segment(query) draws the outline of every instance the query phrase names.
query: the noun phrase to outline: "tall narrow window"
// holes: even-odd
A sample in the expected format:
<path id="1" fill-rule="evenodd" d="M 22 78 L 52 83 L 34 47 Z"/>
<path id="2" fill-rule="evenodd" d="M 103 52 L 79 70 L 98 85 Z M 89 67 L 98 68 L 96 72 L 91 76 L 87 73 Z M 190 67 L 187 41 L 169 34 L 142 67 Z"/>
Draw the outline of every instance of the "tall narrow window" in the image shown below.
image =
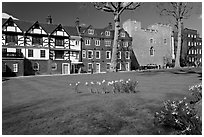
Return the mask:
<path id="1" fill-rule="evenodd" d="M 32 49 L 28 49 L 28 57 L 33 57 L 33 50 Z"/>
<path id="2" fill-rule="evenodd" d="M 88 71 L 91 71 L 93 68 L 93 64 L 92 63 L 88 63 Z"/>
<path id="3" fill-rule="evenodd" d="M 88 52 L 88 59 L 92 59 L 93 57 L 93 52 L 94 51 L 90 50 Z"/>
<path id="4" fill-rule="evenodd" d="M 110 70 L 110 67 L 111 63 L 107 63 L 106 68 L 108 70 Z"/>
<path id="5" fill-rule="evenodd" d="M 154 56 L 154 48 L 152 46 L 150 49 L 150 56 Z"/>
<path id="6" fill-rule="evenodd" d="M 118 51 L 118 59 L 121 59 L 121 51 Z"/>
<path id="7" fill-rule="evenodd" d="M 55 46 L 64 46 L 64 39 L 62 38 L 55 38 Z"/>
<path id="8" fill-rule="evenodd" d="M 100 59 L 100 51 L 95 51 L 95 57 L 96 59 Z"/>
<path id="9" fill-rule="evenodd" d="M 108 36 L 110 36 L 110 31 L 105 31 L 105 35 Z"/>
<path id="10" fill-rule="evenodd" d="M 13 72 L 18 72 L 18 63 L 14 64 L 13 65 Z"/>
<path id="11" fill-rule="evenodd" d="M 38 71 L 39 71 L 39 64 L 40 63 L 36 62 L 33 64 L 33 70 Z"/>
<path id="12" fill-rule="evenodd" d="M 95 40 L 95 44 L 96 46 L 100 46 L 100 40 Z"/>
<path id="13" fill-rule="evenodd" d="M 125 52 L 125 57 L 126 59 L 130 59 L 130 52 L 128 51 Z"/>
<path id="14" fill-rule="evenodd" d="M 86 50 L 83 50 L 82 53 L 82 58 L 86 58 Z"/>
<path id="15" fill-rule="evenodd" d="M 153 38 L 151 38 L 150 41 L 151 45 L 153 42 Z"/>
<path id="16" fill-rule="evenodd" d="M 45 58 L 45 50 L 40 50 L 40 56 L 41 58 Z"/>
<path id="17" fill-rule="evenodd" d="M 111 51 L 106 51 L 106 59 L 111 59 Z"/>
<path id="18" fill-rule="evenodd" d="M 90 39 L 86 39 L 85 41 L 85 45 L 90 45 L 91 42 Z"/>

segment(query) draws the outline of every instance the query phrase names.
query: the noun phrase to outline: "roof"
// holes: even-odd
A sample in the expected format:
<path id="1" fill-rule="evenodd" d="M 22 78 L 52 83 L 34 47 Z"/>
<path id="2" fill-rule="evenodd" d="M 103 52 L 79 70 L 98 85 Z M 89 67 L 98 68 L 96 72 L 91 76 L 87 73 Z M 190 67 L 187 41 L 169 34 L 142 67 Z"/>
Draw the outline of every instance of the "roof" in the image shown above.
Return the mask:
<path id="1" fill-rule="evenodd" d="M 37 22 L 31 22 L 19 20 L 13 20 L 22 31 L 29 31 L 27 30 Z M 52 33 L 59 25 L 55 24 L 50 24 L 40 23 L 39 21 L 39 25 L 48 33 Z M 69 35 L 78 36 L 79 36 L 78 31 L 77 33 L 77 28 L 73 26 L 62 26 Z M 9 19 L 2 19 L 2 26 L 7 20 Z"/>

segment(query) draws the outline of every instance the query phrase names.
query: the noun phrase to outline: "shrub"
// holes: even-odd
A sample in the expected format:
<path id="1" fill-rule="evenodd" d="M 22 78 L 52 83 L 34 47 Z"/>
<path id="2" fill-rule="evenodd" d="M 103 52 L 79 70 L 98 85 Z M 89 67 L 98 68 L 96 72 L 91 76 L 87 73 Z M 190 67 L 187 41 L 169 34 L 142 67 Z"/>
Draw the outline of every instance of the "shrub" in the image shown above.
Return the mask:
<path id="1" fill-rule="evenodd" d="M 160 126 L 171 128 L 175 130 L 177 134 L 193 135 L 194 134 L 202 134 L 201 132 L 202 128 L 202 124 L 199 117 L 196 114 L 196 112 L 192 106 L 188 103 L 187 102 L 185 97 L 183 100 L 173 101 L 167 100 L 169 101 L 164 102 L 164 105 L 161 111 L 155 113 L 155 125 L 162 125 Z"/>
<path id="2" fill-rule="evenodd" d="M 190 87 L 189 90 L 191 93 L 191 94 L 194 98 L 195 99 L 191 102 L 195 103 L 201 100 L 202 98 L 202 83 L 198 83 L 200 84 L 197 84 L 193 86 Z"/>

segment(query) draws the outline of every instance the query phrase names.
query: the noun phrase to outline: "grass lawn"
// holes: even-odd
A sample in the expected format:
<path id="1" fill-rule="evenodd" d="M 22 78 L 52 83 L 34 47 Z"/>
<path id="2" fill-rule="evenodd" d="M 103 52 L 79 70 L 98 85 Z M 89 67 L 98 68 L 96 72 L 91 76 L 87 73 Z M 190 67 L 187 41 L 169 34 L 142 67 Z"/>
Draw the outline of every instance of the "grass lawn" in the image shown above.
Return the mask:
<path id="1" fill-rule="evenodd" d="M 125 72 L 100 74 L 51 76 L 18 78 L 12 78 L 2 81 L 2 134 L 79 134 L 93 134 L 97 135 L 104 134 L 136 134 L 170 134 L 170 129 L 163 129 L 159 127 L 155 127 L 153 122 L 154 114 L 157 111 L 162 107 L 162 102 L 169 99 L 181 99 L 185 97 L 190 98 L 189 86 L 201 82 L 202 78 L 202 70 L 194 68 L 195 69 L 171 70 L 165 70 L 141 72 Z M 77 93 L 68 85 L 79 81 L 82 83 L 93 81 L 112 80 L 129 79 L 128 78 L 139 81 L 138 93 L 134 94 L 127 94 L 123 93 L 117 94 L 91 94 L 85 85 L 79 86 L 79 90 L 83 93 Z"/>

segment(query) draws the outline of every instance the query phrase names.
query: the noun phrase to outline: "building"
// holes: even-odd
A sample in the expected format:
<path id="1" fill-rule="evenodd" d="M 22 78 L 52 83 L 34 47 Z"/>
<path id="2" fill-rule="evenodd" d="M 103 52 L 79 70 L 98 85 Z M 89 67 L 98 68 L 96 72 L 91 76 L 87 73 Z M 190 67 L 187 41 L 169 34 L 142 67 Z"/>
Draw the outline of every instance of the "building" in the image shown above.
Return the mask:
<path id="1" fill-rule="evenodd" d="M 79 68 L 82 64 L 80 56 L 81 52 L 81 38 L 79 35 L 78 29 L 76 27 L 62 26 L 61 24 L 57 25 L 52 24 L 52 18 L 48 16 L 47 20 L 47 24 L 39 23 L 38 21 L 34 22 L 29 22 L 18 20 L 13 20 L 12 18 L 6 19 L 2 19 L 2 68 L 3 76 L 16 76 L 31 75 L 54 74 L 68 74 L 76 72 L 76 68 Z"/>
<path id="2" fill-rule="evenodd" d="M 83 40 L 82 45 L 82 60 L 84 65 L 83 70 L 84 72 L 91 73 L 95 73 L 106 72 L 110 70 L 111 59 L 112 55 L 112 48 L 114 36 L 114 31 L 111 24 L 110 24 L 106 27 L 101 29 L 95 28 L 91 25 L 87 27 L 81 27 L 80 30 L 81 35 Z M 120 34 L 118 44 L 118 59 L 117 70 L 120 71 L 130 71 L 131 67 L 131 61 L 130 57 L 132 52 L 132 39 L 129 35 L 124 29 L 120 29 L 119 34 Z"/>
<path id="3" fill-rule="evenodd" d="M 138 62 L 139 66 L 146 66 L 153 65 L 159 67 L 166 67 L 168 63 L 172 63 L 172 59 L 174 58 L 173 50 L 174 51 L 172 44 L 172 27 L 169 25 L 159 24 L 155 24 L 150 26 L 146 29 L 141 28 L 141 23 L 136 21 L 131 21 L 130 19 L 123 23 L 123 28 L 129 33 L 133 40 L 132 45 L 134 53 Z"/>
<path id="4" fill-rule="evenodd" d="M 181 54 L 180 58 L 182 68 L 184 66 L 195 66 L 196 64 L 198 65 L 202 65 L 202 38 L 199 37 L 197 30 L 196 30 L 185 28 L 184 29 L 182 25 L 182 39 L 181 50 Z M 174 34 L 175 50 L 176 52 L 177 46 L 177 34 L 178 34 L 175 30 Z"/>

